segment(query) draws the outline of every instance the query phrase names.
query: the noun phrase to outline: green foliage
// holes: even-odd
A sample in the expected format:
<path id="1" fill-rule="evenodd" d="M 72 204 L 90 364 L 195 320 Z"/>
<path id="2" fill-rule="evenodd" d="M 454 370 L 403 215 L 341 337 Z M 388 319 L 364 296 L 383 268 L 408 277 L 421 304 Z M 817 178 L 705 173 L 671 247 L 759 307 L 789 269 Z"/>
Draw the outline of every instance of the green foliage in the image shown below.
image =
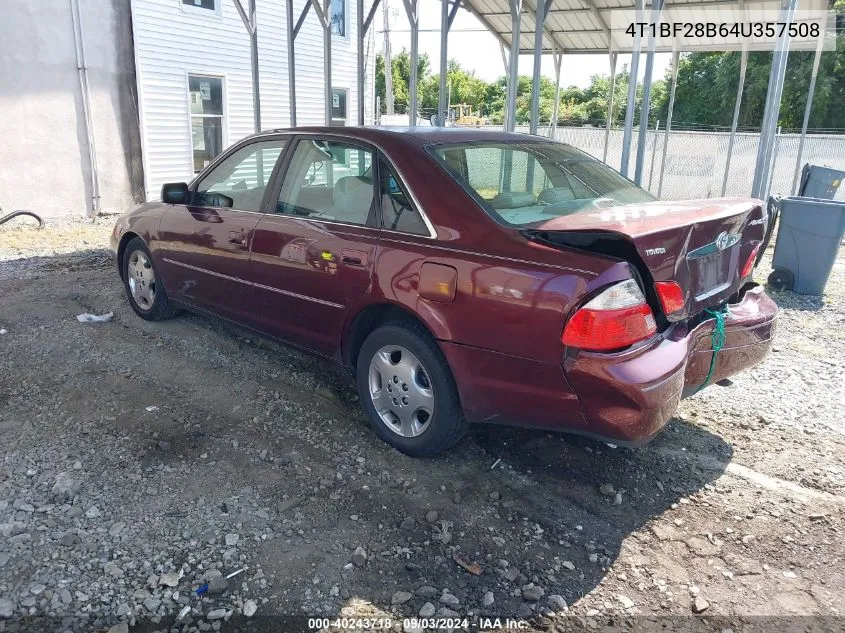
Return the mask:
<path id="1" fill-rule="evenodd" d="M 682 55 L 679 65 L 673 124 L 678 127 L 729 127 L 732 120 L 740 69 L 740 52 L 701 52 Z M 839 21 L 836 51 L 824 51 L 821 60 L 809 125 L 810 129 L 845 129 L 845 0 L 836 0 Z M 450 60 L 447 72 L 450 104 L 469 104 L 494 124 L 503 124 L 507 88 L 505 78 L 488 83 L 476 77 L 474 72 L 463 68 L 457 60 Z M 606 122 L 610 81 L 608 75 L 595 75 L 586 89 L 571 86 L 560 90 L 558 120 L 560 124 L 605 126 Z M 787 129 L 801 128 L 814 55 L 813 51 L 792 51 L 789 55 L 779 123 Z M 750 52 L 739 122 L 741 128 L 759 128 L 765 105 L 772 59 L 772 53 Z M 440 90 L 439 75 L 431 73 L 428 56 L 421 54 L 418 65 L 420 113 L 430 115 L 437 111 Z M 393 60 L 393 83 L 396 111 L 402 113 L 407 110 L 410 56 L 404 48 Z M 666 77 L 653 82 L 650 99 L 649 126 L 667 119 L 671 70 L 667 68 Z M 616 77 L 613 102 L 613 123 L 620 126 L 624 120 L 630 71 L 624 66 Z M 531 99 L 531 77 L 520 75 L 517 87 L 517 124 L 529 123 Z M 555 87 L 551 80 L 541 76 L 539 119 L 541 125 L 549 124 L 553 115 Z M 380 54 L 376 61 L 376 89 L 385 112 L 384 58 Z M 639 122 L 642 85 L 638 85 L 634 121 Z"/>

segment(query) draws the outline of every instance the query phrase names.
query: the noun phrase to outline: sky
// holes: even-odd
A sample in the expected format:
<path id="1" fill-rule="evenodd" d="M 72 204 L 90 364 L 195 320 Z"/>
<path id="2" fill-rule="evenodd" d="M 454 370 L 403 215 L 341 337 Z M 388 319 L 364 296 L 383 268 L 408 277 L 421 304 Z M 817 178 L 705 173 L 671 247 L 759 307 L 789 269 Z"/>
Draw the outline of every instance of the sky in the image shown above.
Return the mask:
<path id="1" fill-rule="evenodd" d="M 504 76 L 504 68 L 498 40 L 469 12 L 461 8 L 454 21 L 449 38 L 449 58 L 457 59 L 464 68 L 475 71 L 477 76 L 486 81 L 491 81 Z M 597 74 L 609 74 L 609 60 L 607 54 L 564 55 L 561 73 L 561 87 L 576 86 L 582 88 L 589 86 L 591 76 Z M 432 72 L 439 74 L 441 4 L 439 0 L 420 0 L 420 19 L 419 52 L 428 54 Z M 404 47 L 410 50 L 410 31 L 402 0 L 389 0 L 390 22 L 390 39 L 394 55 Z M 662 78 L 671 60 L 671 54 L 656 54 L 654 66 L 654 79 Z M 379 12 L 374 20 L 377 52 L 383 52 L 384 24 L 383 12 Z M 533 71 L 533 55 L 521 55 L 519 61 L 519 75 L 531 75 Z M 554 65 L 551 55 L 545 55 L 541 69 L 542 74 L 554 80 Z M 630 62 L 630 55 L 619 55 L 617 71 Z M 640 58 L 640 74 L 642 78 L 644 58 Z"/>

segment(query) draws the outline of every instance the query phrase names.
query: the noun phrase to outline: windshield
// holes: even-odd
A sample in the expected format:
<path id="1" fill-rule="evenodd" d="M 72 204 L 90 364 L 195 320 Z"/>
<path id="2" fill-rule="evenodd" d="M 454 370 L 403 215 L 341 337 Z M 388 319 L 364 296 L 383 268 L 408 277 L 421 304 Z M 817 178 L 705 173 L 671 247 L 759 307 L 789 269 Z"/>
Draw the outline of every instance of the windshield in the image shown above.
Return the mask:
<path id="1" fill-rule="evenodd" d="M 555 217 L 593 211 L 597 209 L 652 201 L 656 198 L 603 163 L 567 145 L 548 141 L 477 142 L 428 146 L 428 151 L 496 218 L 510 225 L 527 226 L 547 221 Z"/>

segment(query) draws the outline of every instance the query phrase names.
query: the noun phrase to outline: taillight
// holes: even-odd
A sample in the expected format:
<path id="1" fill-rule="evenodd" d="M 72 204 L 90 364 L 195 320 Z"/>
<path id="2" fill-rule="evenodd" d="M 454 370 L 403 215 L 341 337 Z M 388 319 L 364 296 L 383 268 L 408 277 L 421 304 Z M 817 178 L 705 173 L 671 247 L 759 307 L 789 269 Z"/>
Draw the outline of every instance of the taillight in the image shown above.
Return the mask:
<path id="1" fill-rule="evenodd" d="M 596 351 L 604 351 L 624 348 L 638 341 L 648 338 L 656 332 L 656 324 L 652 311 L 646 302 L 642 292 L 635 280 L 629 280 L 613 285 L 588 302 L 568 320 L 561 337 L 563 345 Z"/>
<path id="2" fill-rule="evenodd" d="M 743 279 L 752 273 L 754 268 L 756 259 L 762 244 L 758 244 L 752 251 L 749 257 L 743 267 L 741 273 L 740 278 Z"/>
<path id="3" fill-rule="evenodd" d="M 682 309 L 685 304 L 685 299 L 683 291 L 680 285 L 674 281 L 664 281 L 662 282 L 655 282 L 655 287 L 662 304 L 664 311 L 667 315 L 674 313 Z"/>

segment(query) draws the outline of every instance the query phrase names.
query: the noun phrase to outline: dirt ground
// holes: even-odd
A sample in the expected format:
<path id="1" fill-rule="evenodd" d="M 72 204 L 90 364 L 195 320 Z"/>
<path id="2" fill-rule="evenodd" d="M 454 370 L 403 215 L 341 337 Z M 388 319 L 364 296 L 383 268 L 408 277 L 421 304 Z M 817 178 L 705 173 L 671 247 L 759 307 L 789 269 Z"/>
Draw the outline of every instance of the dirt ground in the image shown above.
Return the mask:
<path id="1" fill-rule="evenodd" d="M 469 630 L 496 628 L 482 617 L 516 618 L 523 630 L 662 630 L 703 626 L 702 630 L 843 630 L 845 626 L 845 463 L 845 257 L 841 254 L 824 299 L 774 292 L 782 311 L 775 351 L 762 366 L 686 400 L 663 434 L 646 447 L 631 450 L 562 435 L 494 426 L 476 427 L 456 448 L 437 460 L 413 460 L 385 446 L 368 427 L 350 382 L 329 364 L 191 313 L 164 323 L 145 323 L 131 312 L 105 246 L 112 221 L 58 223 L 38 232 L 18 224 L 0 229 L 0 631 L 27 630 L 26 618 L 44 617 L 71 629 L 83 621 L 89 629 L 165 627 L 186 607 L 178 631 L 226 629 L 247 611 L 283 630 L 282 615 L 389 617 L 398 631 L 405 616 L 466 617 Z M 244 568 L 221 589 L 198 596 L 193 589 Z M 114 320 L 100 324 L 79 324 L 76 314 L 113 312 Z M 479 564 L 481 575 L 469 574 L 454 557 Z M 766 258 L 756 276 L 763 282 L 770 268 Z"/>

